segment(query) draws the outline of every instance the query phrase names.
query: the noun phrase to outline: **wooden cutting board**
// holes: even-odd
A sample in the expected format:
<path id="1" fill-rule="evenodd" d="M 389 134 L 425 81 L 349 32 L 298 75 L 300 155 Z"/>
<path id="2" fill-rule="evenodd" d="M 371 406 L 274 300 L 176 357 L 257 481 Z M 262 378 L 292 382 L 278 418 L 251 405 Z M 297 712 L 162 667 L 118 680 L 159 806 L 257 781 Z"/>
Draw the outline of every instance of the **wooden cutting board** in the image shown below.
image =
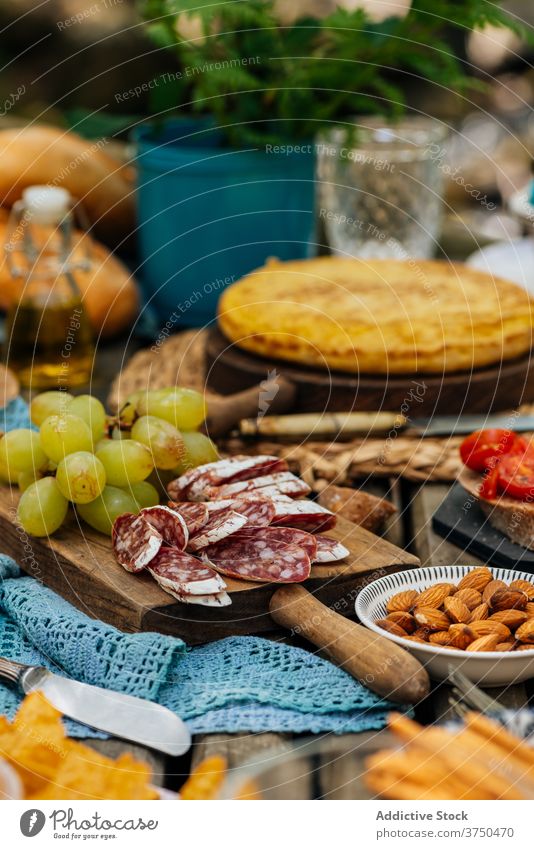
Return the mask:
<path id="1" fill-rule="evenodd" d="M 77 522 L 73 514 L 64 526 L 49 539 L 29 537 L 16 522 L 16 513 L 19 491 L 0 486 L 0 550 L 12 556 L 26 572 L 54 590 L 89 616 L 103 620 L 124 631 L 157 631 L 181 637 L 189 644 L 201 643 L 231 635 L 255 634 L 277 629 L 268 612 L 270 598 L 279 585 L 252 583 L 225 578 L 233 604 L 223 608 L 209 608 L 179 603 L 160 588 L 148 574 L 131 575 L 115 562 L 109 538 Z M 304 585 L 321 600 L 343 615 L 353 615 L 356 592 L 376 576 L 420 565 L 418 558 L 341 517 L 335 529 L 327 534 L 342 541 L 351 553 L 343 562 L 312 567 L 312 575 Z"/>
<path id="2" fill-rule="evenodd" d="M 316 369 L 258 356 L 241 349 L 226 338 L 215 325 L 206 334 L 206 370 L 208 386 L 211 390 L 225 395 L 242 391 L 276 375 L 281 375 L 296 386 L 295 412 L 370 410 L 403 411 L 408 404 L 409 415 L 420 417 L 431 416 L 437 413 L 485 413 L 512 408 L 534 401 L 534 362 L 532 354 L 518 359 L 471 371 L 445 374 L 381 375 L 353 374 Z"/>

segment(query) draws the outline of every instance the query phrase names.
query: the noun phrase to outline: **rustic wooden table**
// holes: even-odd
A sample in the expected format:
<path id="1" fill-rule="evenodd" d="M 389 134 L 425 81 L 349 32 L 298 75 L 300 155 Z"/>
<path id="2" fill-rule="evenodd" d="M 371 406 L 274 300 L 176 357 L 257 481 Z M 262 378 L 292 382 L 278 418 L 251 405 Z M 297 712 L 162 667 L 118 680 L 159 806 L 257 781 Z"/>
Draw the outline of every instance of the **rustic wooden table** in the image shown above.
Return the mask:
<path id="1" fill-rule="evenodd" d="M 449 486 L 444 484 L 415 485 L 402 480 L 368 480 L 359 483 L 363 489 L 378 495 L 384 495 L 395 502 L 398 512 L 389 520 L 383 535 L 393 543 L 409 550 L 420 558 L 422 565 L 460 564 L 480 565 L 481 561 L 435 534 L 431 525 L 432 516 L 448 492 Z M 277 753 L 290 751 L 297 740 L 288 735 L 273 733 L 243 733 L 236 734 L 215 734 L 198 736 L 194 739 L 191 756 L 178 760 L 166 759 L 154 753 L 137 748 L 137 754 L 150 760 L 156 784 L 178 789 L 192 768 L 208 755 L 220 754 L 226 757 L 231 771 L 248 762 L 264 761 Z M 316 768 L 313 783 L 305 775 L 295 782 L 290 763 L 286 771 L 291 793 L 312 793 L 314 797 L 334 799 L 369 798 L 361 778 L 364 757 L 369 752 L 388 745 L 391 739 L 388 731 L 383 731 L 330 737 L 329 743 L 334 749 L 339 744 L 351 751 L 351 759 L 323 756 L 324 764 Z M 428 698 L 416 708 L 417 719 L 425 724 L 444 721 L 455 714 L 451 706 L 451 688 L 446 685 L 434 685 Z M 121 343 L 107 348 L 99 357 L 100 369 L 90 391 L 105 399 L 111 378 L 128 358 Z M 488 691 L 506 706 L 513 707 L 525 706 L 533 692 L 532 681 L 527 683 Z M 116 756 L 120 751 L 133 747 L 118 740 L 92 742 L 97 749 Z M 293 638 L 280 633 L 271 636 L 275 638 L 295 643 Z"/>

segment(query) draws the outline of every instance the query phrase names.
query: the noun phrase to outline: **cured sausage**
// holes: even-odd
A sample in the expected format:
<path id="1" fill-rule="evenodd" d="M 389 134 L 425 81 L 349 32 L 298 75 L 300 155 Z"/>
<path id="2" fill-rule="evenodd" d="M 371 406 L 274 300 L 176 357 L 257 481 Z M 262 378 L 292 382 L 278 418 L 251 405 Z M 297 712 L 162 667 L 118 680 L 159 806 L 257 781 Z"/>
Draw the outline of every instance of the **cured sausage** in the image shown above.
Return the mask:
<path id="1" fill-rule="evenodd" d="M 274 472 L 285 471 L 288 467 L 286 461 L 274 456 L 268 455 L 248 456 L 238 455 L 232 457 L 199 466 L 186 472 L 168 486 L 169 495 L 174 500 L 202 500 L 198 497 L 208 485 L 217 486 L 234 481 L 244 480 Z"/>
<path id="2" fill-rule="evenodd" d="M 335 562 L 343 559 L 349 555 L 349 550 L 339 541 L 326 536 L 319 535 L 315 537 L 317 550 L 316 555 L 312 562 L 320 564 L 325 563 Z"/>
<path id="3" fill-rule="evenodd" d="M 210 567 L 206 565 L 190 554 L 171 548 L 162 548 L 149 566 L 149 571 L 161 587 L 167 591 L 184 595 L 198 595 L 202 596 L 216 594 L 226 589 L 226 585 L 219 575 Z"/>
<path id="4" fill-rule="evenodd" d="M 185 594 L 164 588 L 168 593 L 182 603 L 199 605 L 209 607 L 222 607 L 230 605 L 232 604 L 231 597 L 224 591 L 218 593 L 206 595 L 195 595 Z"/>
<path id="5" fill-rule="evenodd" d="M 267 529 L 250 527 L 246 526 L 243 530 L 239 532 L 239 540 L 245 540 L 256 539 L 260 538 L 269 544 L 273 550 L 282 549 L 284 545 L 298 545 L 307 553 L 312 563 L 315 561 L 317 554 L 317 538 L 312 534 L 300 529 L 285 527 L 275 527 L 271 526 Z"/>
<path id="6" fill-rule="evenodd" d="M 269 528 L 256 529 L 254 533 L 236 534 L 229 539 L 205 549 L 201 552 L 202 559 L 222 574 L 235 578 L 257 582 L 269 582 L 286 583 L 305 581 L 310 575 L 311 561 L 305 550 L 300 545 L 291 545 L 268 536 Z"/>
<path id="7" fill-rule="evenodd" d="M 258 527 L 270 525 L 275 515 L 275 507 L 272 499 L 267 499 L 258 497 L 241 498 L 211 502 L 199 502 L 207 507 L 210 514 L 216 514 L 222 510 L 231 509 L 246 517 L 248 524 Z"/>
<path id="8" fill-rule="evenodd" d="M 209 517 L 209 513 L 207 504 L 203 502 L 177 502 L 169 501 L 169 507 L 180 515 L 185 522 L 190 536 L 196 534 L 206 523 Z"/>
<path id="9" fill-rule="evenodd" d="M 294 498 L 298 498 L 309 494 L 311 490 L 309 486 L 301 479 L 289 472 L 285 471 L 218 486 L 207 486 L 202 491 L 198 490 L 200 500 L 221 500 L 233 498 L 244 492 L 255 492 L 260 495 L 265 495 L 262 490 L 267 487 L 275 487 L 277 492 Z"/>
<path id="10" fill-rule="evenodd" d="M 187 525 L 182 516 L 168 507 L 163 505 L 158 505 L 142 509 L 139 515 L 143 517 L 147 522 L 161 534 L 164 542 L 181 550 L 185 550 L 189 537 L 189 533 Z"/>
<path id="11" fill-rule="evenodd" d="M 275 525 L 296 527 L 311 532 L 317 532 L 329 530 L 335 526 L 337 521 L 335 514 L 313 501 L 307 500 L 302 500 L 289 503 L 275 503 L 275 516 L 271 524 Z"/>
<path id="12" fill-rule="evenodd" d="M 120 565 L 129 572 L 134 573 L 142 571 L 154 558 L 160 550 L 163 540 L 161 535 L 145 518 L 129 513 L 117 516 L 112 529 L 112 543 L 116 559 Z"/>
<path id="13" fill-rule="evenodd" d="M 234 534 L 247 524 L 247 518 L 244 516 L 232 510 L 224 510 L 215 513 L 196 535 L 190 538 L 188 547 L 190 551 L 196 552 L 210 545 L 221 541 Z"/>

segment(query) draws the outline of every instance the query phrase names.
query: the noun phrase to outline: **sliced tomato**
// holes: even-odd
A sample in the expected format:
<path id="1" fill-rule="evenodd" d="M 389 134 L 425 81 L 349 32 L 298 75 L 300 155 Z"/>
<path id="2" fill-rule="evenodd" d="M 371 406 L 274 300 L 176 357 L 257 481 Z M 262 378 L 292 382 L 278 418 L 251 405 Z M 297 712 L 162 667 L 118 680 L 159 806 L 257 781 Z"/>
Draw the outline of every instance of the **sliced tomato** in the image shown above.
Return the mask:
<path id="1" fill-rule="evenodd" d="M 492 460 L 505 454 L 509 451 L 515 442 L 516 436 L 513 431 L 502 429 L 489 429 L 475 432 L 464 439 L 460 446 L 460 453 L 462 461 L 470 468 L 476 471 L 484 471 L 489 468 Z"/>
<path id="2" fill-rule="evenodd" d="M 500 490 L 507 495 L 522 500 L 530 499 L 534 501 L 534 450 L 529 450 L 522 454 L 518 454 L 512 453 L 502 458 L 497 468 L 498 474 L 498 485 Z"/>
<path id="3" fill-rule="evenodd" d="M 498 459 L 493 468 L 487 471 L 480 486 L 479 491 L 480 497 L 491 500 L 496 498 L 497 494 L 499 474 L 499 466 L 500 462 Z"/>

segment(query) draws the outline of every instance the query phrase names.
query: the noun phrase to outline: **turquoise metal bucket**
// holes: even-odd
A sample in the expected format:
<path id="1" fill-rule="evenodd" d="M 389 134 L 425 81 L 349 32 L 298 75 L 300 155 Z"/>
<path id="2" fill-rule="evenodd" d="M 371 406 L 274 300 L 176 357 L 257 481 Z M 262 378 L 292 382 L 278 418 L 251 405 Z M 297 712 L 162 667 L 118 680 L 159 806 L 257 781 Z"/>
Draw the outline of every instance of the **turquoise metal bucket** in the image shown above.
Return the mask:
<path id="1" fill-rule="evenodd" d="M 287 259 L 305 258 L 313 253 L 314 214 L 314 164 L 313 145 L 267 147 L 260 149 L 233 149 L 224 146 L 220 132 L 208 121 L 174 121 L 160 128 L 144 125 L 134 132 L 137 149 L 138 183 L 138 216 L 141 263 L 139 272 L 147 304 L 154 306 L 160 322 L 172 325 L 172 329 L 203 326 L 213 320 L 218 299 L 225 287 L 262 264 L 271 256 Z"/>

